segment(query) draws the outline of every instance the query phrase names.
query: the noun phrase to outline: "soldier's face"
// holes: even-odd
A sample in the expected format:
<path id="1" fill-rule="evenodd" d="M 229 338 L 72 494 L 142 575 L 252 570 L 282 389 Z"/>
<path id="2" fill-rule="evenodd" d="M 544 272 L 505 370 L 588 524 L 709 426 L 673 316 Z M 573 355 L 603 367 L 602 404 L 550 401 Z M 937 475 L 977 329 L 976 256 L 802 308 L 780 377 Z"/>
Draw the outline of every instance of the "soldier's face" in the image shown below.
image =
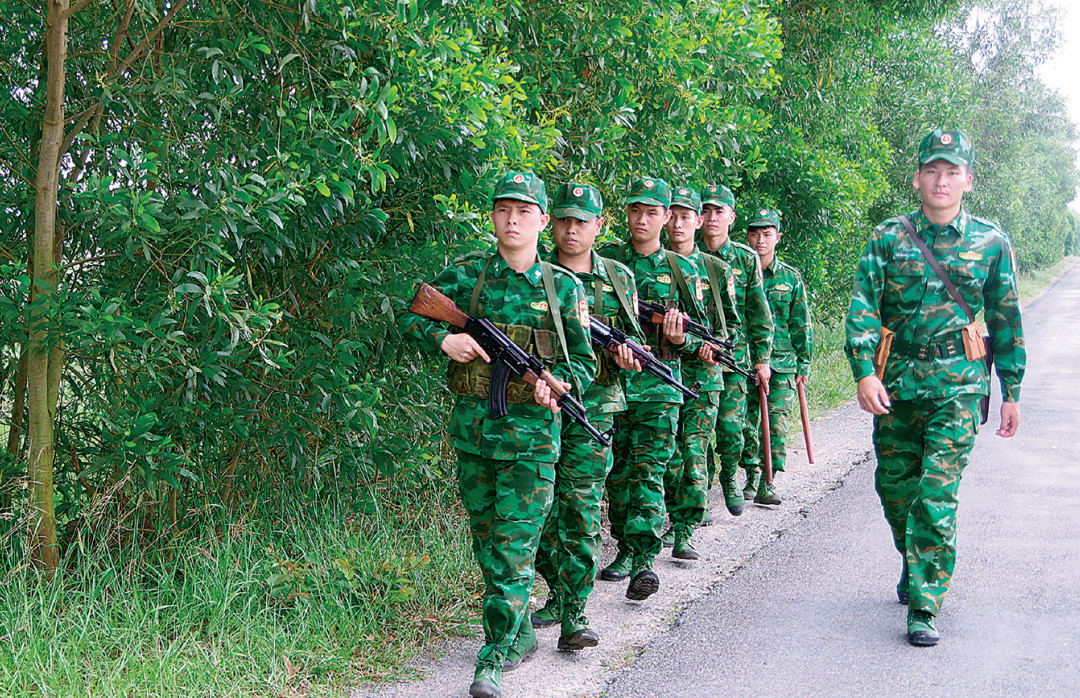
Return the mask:
<path id="1" fill-rule="evenodd" d="M 726 204 L 718 206 L 713 204 L 705 204 L 703 211 L 703 233 L 710 236 L 722 236 L 727 234 L 736 217 L 734 210 Z"/>
<path id="2" fill-rule="evenodd" d="M 582 254 L 591 250 L 596 237 L 603 225 L 603 219 L 598 216 L 589 221 L 583 221 L 574 217 L 554 218 L 552 222 L 553 232 L 552 237 L 559 250 L 564 254 L 574 256 Z"/>
<path id="3" fill-rule="evenodd" d="M 938 159 L 922 165 L 916 173 L 913 182 L 915 188 L 919 190 L 924 206 L 932 210 L 949 210 L 960 206 L 963 194 L 972 189 L 972 175 L 967 167 L 954 164 L 942 159 Z"/>
<path id="4" fill-rule="evenodd" d="M 499 245 L 508 250 L 522 250 L 536 247 L 540 233 L 548 223 L 550 217 L 543 213 L 538 204 L 512 199 L 497 199 L 494 204 L 491 217 Z"/>
<path id="5" fill-rule="evenodd" d="M 766 227 L 758 227 L 749 229 L 747 233 L 747 241 L 749 246 L 755 250 L 761 259 L 771 259 L 775 252 L 775 249 L 780 239 L 780 235 L 775 227 L 770 226 Z"/>
<path id="6" fill-rule="evenodd" d="M 663 206 L 657 206 L 636 202 L 627 206 L 627 218 L 631 237 L 634 241 L 647 242 L 658 238 L 663 227 L 671 217 L 671 211 Z"/>
<path id="7" fill-rule="evenodd" d="M 681 206 L 674 206 L 670 209 L 671 215 L 666 225 L 667 232 L 672 243 L 679 244 L 693 240 L 695 233 L 702 224 L 702 217 L 692 210 Z"/>

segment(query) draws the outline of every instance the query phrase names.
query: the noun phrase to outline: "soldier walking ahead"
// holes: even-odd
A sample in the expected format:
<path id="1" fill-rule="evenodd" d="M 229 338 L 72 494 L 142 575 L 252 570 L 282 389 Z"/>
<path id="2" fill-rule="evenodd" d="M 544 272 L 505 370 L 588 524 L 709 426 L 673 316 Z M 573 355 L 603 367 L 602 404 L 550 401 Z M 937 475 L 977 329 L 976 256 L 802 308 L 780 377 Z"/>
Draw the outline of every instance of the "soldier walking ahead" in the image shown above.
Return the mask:
<path id="1" fill-rule="evenodd" d="M 534 560 L 542 525 L 551 505 L 562 423 L 547 384 L 540 380 L 534 388 L 514 378 L 507 389 L 508 415 L 498 420 L 489 417 L 486 397 L 493 370 L 488 354 L 469 334 L 459 333 L 411 312 L 399 319 L 405 335 L 427 350 L 444 352 L 451 360 L 447 376 L 451 391 L 457 394 L 448 428 L 458 459 L 458 490 L 469 519 L 473 551 L 484 577 L 485 588 L 482 606 L 484 637 L 469 695 L 479 698 L 499 698 L 504 661 L 517 662 L 536 642 L 526 611 L 534 576 Z M 538 237 L 548 222 L 546 189 L 542 180 L 529 172 L 510 172 L 495 185 L 492 216 L 498 247 L 466 255 L 442 271 L 431 284 L 473 317 L 488 318 L 520 347 L 554 364 L 552 372 L 569 387 L 571 382 L 586 390 L 597 368 L 590 342 L 588 306 L 583 287 L 574 274 L 537 259 Z"/>
<path id="2" fill-rule="evenodd" d="M 876 487 L 898 551 L 905 557 L 896 596 L 909 606 L 906 632 L 912 646 L 935 645 L 940 637 L 933 621 L 947 592 L 954 566 L 958 486 L 980 423 L 980 401 L 989 391 L 989 372 L 974 318 L 982 309 L 990 336 L 1003 398 L 998 436 L 1013 437 L 1020 422 L 1019 396 L 1026 358 L 1012 252 L 1008 238 L 993 223 L 969 214 L 962 206 L 963 194 L 972 189 L 972 142 L 960 131 L 935 130 L 922 140 L 914 185 L 923 200 L 920 210 L 884 222 L 874 230 L 857 264 L 853 295 L 846 325 L 848 357 L 858 386 L 859 407 L 875 415 Z"/>

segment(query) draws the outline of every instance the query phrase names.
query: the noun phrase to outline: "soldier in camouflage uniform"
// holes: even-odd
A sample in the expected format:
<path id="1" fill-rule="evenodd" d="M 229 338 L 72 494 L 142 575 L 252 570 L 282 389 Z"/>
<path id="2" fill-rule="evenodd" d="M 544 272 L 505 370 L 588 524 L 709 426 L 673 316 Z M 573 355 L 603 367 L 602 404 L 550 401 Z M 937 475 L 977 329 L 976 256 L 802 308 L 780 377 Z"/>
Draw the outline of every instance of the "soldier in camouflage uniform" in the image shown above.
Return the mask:
<path id="1" fill-rule="evenodd" d="M 562 452 L 557 466 L 554 502 L 541 536 L 536 567 L 548 584 L 549 598 L 544 607 L 531 616 L 534 627 L 546 627 L 561 622 L 559 650 L 578 650 L 596 645 L 600 639 L 585 615 L 585 604 L 594 584 L 602 542 L 600 506 L 606 478 L 612 466 L 611 448 L 600 445 L 573 420 L 566 418 L 562 430 Z M 601 193 L 589 184 L 569 183 L 558 188 L 552 202 L 554 249 L 546 259 L 571 271 L 583 282 L 589 302 L 589 313 L 610 326 L 616 327 L 638 341 L 643 341 L 634 306 L 635 279 L 624 264 L 598 256 L 592 246 L 604 223 Z M 612 428 L 614 415 L 627 407 L 619 369 L 642 370 L 624 344 L 615 355 L 604 350 L 599 353 L 599 372 L 581 399 L 595 428 L 604 433 Z"/>
<path id="2" fill-rule="evenodd" d="M 702 522 L 708 506 L 708 489 L 707 452 L 716 424 L 716 414 L 724 384 L 723 368 L 695 359 L 687 359 L 683 366 L 683 378 L 687 385 L 696 387 L 700 397 L 685 401 L 680 411 L 679 431 L 676 454 L 669 463 L 665 478 L 665 500 L 671 524 L 669 531 L 663 538 L 665 545 L 673 546 L 672 557 L 691 561 L 700 557 L 691 542 L 694 527 Z M 669 249 L 685 257 L 695 265 L 703 284 L 706 315 L 693 318 L 708 326 L 719 339 L 727 339 L 728 318 L 736 317 L 734 276 L 729 265 L 714 256 L 704 254 L 695 243 L 695 236 L 702 223 L 700 195 L 693 188 L 683 186 L 674 191 L 671 208 L 672 215 L 667 225 Z"/>
<path id="3" fill-rule="evenodd" d="M 786 459 L 786 439 L 790 417 L 796 397 L 797 385 L 805 385 L 808 379 L 813 349 L 813 332 L 806 289 L 799 271 L 775 257 L 775 248 L 781 238 L 779 213 L 774 210 L 762 208 L 758 210 L 748 227 L 747 244 L 758 253 L 762 269 L 763 281 L 774 324 L 771 364 L 772 372 L 768 394 L 772 463 L 774 474 L 784 470 Z M 763 481 L 761 469 L 762 456 L 760 430 L 760 399 L 757 390 L 750 390 L 748 398 L 748 426 L 743 455 L 743 465 L 747 473 L 747 483 L 743 491 L 744 497 L 760 504 L 779 505 L 782 501 L 772 485 Z"/>
<path id="4" fill-rule="evenodd" d="M 703 251 L 716 256 L 729 265 L 734 273 L 737 315 L 729 328 L 732 340 L 736 345 L 735 358 L 740 367 L 749 370 L 752 362 L 758 380 L 768 386 L 771 374 L 770 364 L 772 335 L 772 318 L 763 287 L 759 261 L 755 251 L 730 239 L 730 228 L 735 219 L 734 196 L 726 186 L 711 183 L 703 192 L 703 226 L 701 230 Z M 744 505 L 743 493 L 736 481 L 736 473 L 741 462 L 747 421 L 747 382 L 735 374 L 728 373 L 718 408 L 715 449 L 709 463 L 710 483 L 719 461 L 719 478 L 728 511 L 733 515 L 741 515 Z"/>
<path id="5" fill-rule="evenodd" d="M 663 475 L 674 453 L 682 393 L 649 373 L 625 374 L 627 409 L 615 419 L 614 465 L 607 482 L 611 531 L 619 546 L 616 559 L 601 572 L 601 580 L 616 581 L 631 577 L 626 596 L 633 600 L 643 600 L 658 590 L 659 580 L 651 565 L 661 549 L 660 531 L 664 514 Z M 670 215 L 671 191 L 666 182 L 650 176 L 634 181 L 626 201 L 630 241 L 605 247 L 600 254 L 625 263 L 634 275 L 638 295 L 645 300 L 663 303 L 670 308 L 662 325 L 643 326 L 647 341 L 662 361 L 668 362 L 676 378 L 681 380 L 680 355 L 696 353 L 702 341 L 684 332 L 683 308 L 700 317 L 703 288 L 695 267 L 688 260 L 662 248 L 659 236 Z"/>
<path id="6" fill-rule="evenodd" d="M 846 348 L 858 389 L 859 406 L 875 415 L 876 487 L 898 551 L 904 558 L 897 599 L 908 604 L 908 641 L 917 646 L 937 644 L 939 636 L 933 621 L 947 592 L 954 566 L 958 486 L 978 429 L 981 396 L 989 394 L 989 372 L 983 359 L 968 360 L 961 330 L 970 323 L 965 310 L 954 301 L 904 226 L 903 217 L 888 219 L 874 230 L 858 261 L 852 300 L 846 324 Z M 1011 438 L 1020 423 L 1019 396 L 1026 358 L 1012 252 L 1008 237 L 991 222 L 974 216 L 961 206 L 963 194 L 972 188 L 973 151 L 970 140 L 960 131 L 935 130 L 922 140 L 914 185 L 921 195 L 921 208 L 905 217 L 932 252 L 973 313 L 983 310 L 992 341 L 1003 398 L 997 435 Z M 892 349 L 879 380 L 873 358 L 884 328 L 894 332 Z"/>
<path id="7" fill-rule="evenodd" d="M 525 613 L 534 575 L 534 558 L 544 519 L 551 505 L 556 462 L 560 451 L 561 420 L 552 414 L 559 411 L 547 385 L 541 381 L 534 388 L 519 380 L 511 380 L 507 394 L 509 415 L 497 420 L 488 416 L 487 391 L 493 368 L 486 353 L 472 337 L 415 314 L 405 313 L 399 321 L 404 334 L 424 349 L 443 352 L 451 359 L 447 379 L 456 398 L 447 429 L 458 457 L 458 488 L 469 519 L 473 550 L 484 577 L 483 612 L 484 642 L 469 695 L 486 698 L 499 697 L 504 661 L 514 664 L 535 647 L 535 636 Z M 569 272 L 537 260 L 538 235 L 548 222 L 546 190 L 542 181 L 530 172 L 510 172 L 496 184 L 491 217 L 497 238 L 496 249 L 469 254 L 442 271 L 431 283 L 472 316 L 491 319 L 519 345 L 553 363 L 552 371 L 561 380 L 588 388 L 597 368 L 588 333 L 588 303 L 581 283 Z"/>

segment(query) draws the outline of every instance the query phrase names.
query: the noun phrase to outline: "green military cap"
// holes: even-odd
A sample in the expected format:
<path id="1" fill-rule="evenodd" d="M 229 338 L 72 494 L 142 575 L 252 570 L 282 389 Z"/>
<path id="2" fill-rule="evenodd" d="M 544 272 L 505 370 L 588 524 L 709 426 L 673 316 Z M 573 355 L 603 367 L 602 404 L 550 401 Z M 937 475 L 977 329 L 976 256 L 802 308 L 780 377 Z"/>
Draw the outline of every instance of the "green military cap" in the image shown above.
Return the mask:
<path id="1" fill-rule="evenodd" d="M 726 205 L 735 208 L 735 199 L 733 193 L 728 187 L 718 184 L 709 184 L 704 189 L 702 195 L 702 204 L 709 204 L 717 206 Z"/>
<path id="2" fill-rule="evenodd" d="M 576 218 L 586 222 L 594 219 L 602 213 L 603 203 L 601 194 L 597 188 L 591 185 L 571 182 L 562 185 L 557 189 L 552 202 L 552 214 L 557 218 Z"/>
<path id="3" fill-rule="evenodd" d="M 936 129 L 924 137 L 919 147 L 919 164 L 923 165 L 938 159 L 943 159 L 953 164 L 971 167 L 974 162 L 973 142 L 961 131 Z"/>
<path id="4" fill-rule="evenodd" d="M 690 209 L 701 215 L 702 203 L 700 195 L 692 188 L 683 186 L 675 189 L 672 194 L 671 203 L 671 207 L 678 206 Z"/>
<path id="5" fill-rule="evenodd" d="M 504 199 L 513 199 L 533 203 L 539 205 L 542 211 L 546 214 L 548 206 L 548 198 L 545 185 L 542 179 L 531 172 L 508 172 L 497 182 L 494 189 L 493 200 Z"/>
<path id="6" fill-rule="evenodd" d="M 630 185 L 629 193 L 625 200 L 625 204 L 640 203 L 657 206 L 669 207 L 671 203 L 671 188 L 663 179 L 646 176 L 635 180 Z"/>
<path id="7" fill-rule="evenodd" d="M 779 212 L 774 209 L 764 208 L 756 209 L 754 216 L 748 224 L 748 229 L 771 227 L 775 227 L 778 233 L 780 231 L 781 225 Z"/>

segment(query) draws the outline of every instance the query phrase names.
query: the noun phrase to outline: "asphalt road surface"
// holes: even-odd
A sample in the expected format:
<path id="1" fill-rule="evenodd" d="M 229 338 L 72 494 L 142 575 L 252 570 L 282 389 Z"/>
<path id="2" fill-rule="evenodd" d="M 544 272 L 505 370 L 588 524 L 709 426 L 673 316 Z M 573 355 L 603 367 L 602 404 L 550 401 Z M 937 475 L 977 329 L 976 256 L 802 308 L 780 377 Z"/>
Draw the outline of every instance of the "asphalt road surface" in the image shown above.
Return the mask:
<path id="1" fill-rule="evenodd" d="M 1021 398 L 1021 426 L 1016 438 L 1004 439 L 995 436 L 997 404 L 979 436 L 960 488 L 958 562 L 950 591 L 937 622 L 942 642 L 933 648 L 914 648 L 906 642 L 906 607 L 897 604 L 894 589 L 902 561 L 893 548 L 874 490 L 872 461 L 849 472 L 842 485 L 818 500 L 800 523 L 789 528 L 706 595 L 691 602 L 672 631 L 653 640 L 631 667 L 614 677 L 605 697 L 763 695 L 804 696 L 841 695 L 891 696 L 924 694 L 976 696 L 1080 694 L 1080 451 L 1080 266 L 1074 266 L 1051 290 L 1024 310 L 1028 365 Z"/>

